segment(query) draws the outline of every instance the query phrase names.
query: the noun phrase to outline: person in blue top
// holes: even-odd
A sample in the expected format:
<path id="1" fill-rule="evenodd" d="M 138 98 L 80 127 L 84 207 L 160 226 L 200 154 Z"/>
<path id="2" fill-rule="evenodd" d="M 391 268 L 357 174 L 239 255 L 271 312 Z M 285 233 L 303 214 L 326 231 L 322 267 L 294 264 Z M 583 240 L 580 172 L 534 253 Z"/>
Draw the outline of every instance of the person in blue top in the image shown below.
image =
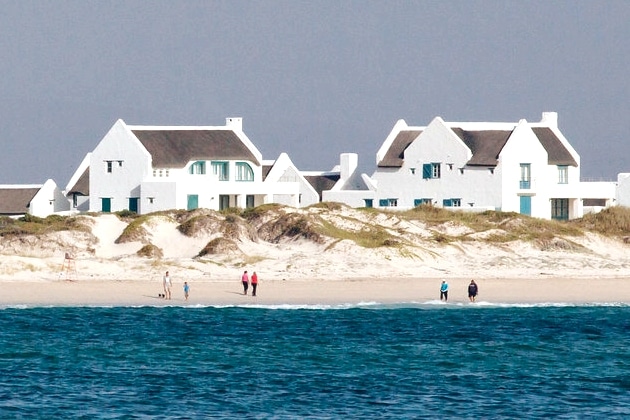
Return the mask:
<path id="1" fill-rule="evenodd" d="M 446 302 L 448 299 L 448 283 L 444 280 L 442 280 L 442 283 L 440 289 L 440 300 L 444 300 Z"/>
<path id="2" fill-rule="evenodd" d="M 184 292 L 185 300 L 188 300 L 190 287 L 189 286 L 187 282 L 185 280 L 183 288 Z"/>

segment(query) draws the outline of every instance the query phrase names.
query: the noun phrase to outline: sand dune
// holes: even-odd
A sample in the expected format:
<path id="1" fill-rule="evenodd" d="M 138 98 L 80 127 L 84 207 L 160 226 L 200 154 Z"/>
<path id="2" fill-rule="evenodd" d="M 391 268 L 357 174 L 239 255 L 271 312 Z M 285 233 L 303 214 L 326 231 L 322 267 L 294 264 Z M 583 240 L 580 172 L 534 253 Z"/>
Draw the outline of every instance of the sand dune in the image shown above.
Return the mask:
<path id="1" fill-rule="evenodd" d="M 192 286 L 191 302 L 227 304 L 253 302 L 253 298 L 242 296 L 239 281 L 242 270 L 257 271 L 261 279 L 261 292 L 256 301 L 270 304 L 319 302 L 408 301 L 425 301 L 435 299 L 440 280 L 447 279 L 452 286 L 451 301 L 467 302 L 465 286 L 472 277 L 480 283 L 482 299 L 494 302 L 630 302 L 630 246 L 619 240 L 592 234 L 571 238 L 572 249 L 550 246 L 544 250 L 532 243 L 517 241 L 493 244 L 472 240 L 442 243 L 431 240 L 431 231 L 421 224 L 377 213 L 369 223 L 399 235 L 402 246 L 365 248 L 350 240 L 284 238 L 276 243 L 241 235 L 234 236 L 231 251 L 197 258 L 198 254 L 215 234 L 209 233 L 187 236 L 177 229 L 178 223 L 168 217 L 155 218 L 143 226 L 145 233 L 141 240 L 124 243 L 115 243 L 128 224 L 114 215 L 84 216 L 91 227 L 91 233 L 59 232 L 40 238 L 3 239 L 0 245 L 0 260 L 3 268 L 0 279 L 8 292 L 0 296 L 0 304 L 57 302 L 67 304 L 164 304 L 158 297 L 163 272 L 169 269 L 176 283 L 175 301 L 183 304 L 181 286 L 187 280 Z M 344 208 L 336 214 L 315 209 L 319 216 L 348 230 L 361 228 L 363 214 Z M 149 242 L 163 252 L 162 258 L 140 257 L 135 253 Z M 451 234 L 466 228 L 448 223 L 437 228 Z M 65 252 L 71 252 L 76 270 L 66 270 Z"/>

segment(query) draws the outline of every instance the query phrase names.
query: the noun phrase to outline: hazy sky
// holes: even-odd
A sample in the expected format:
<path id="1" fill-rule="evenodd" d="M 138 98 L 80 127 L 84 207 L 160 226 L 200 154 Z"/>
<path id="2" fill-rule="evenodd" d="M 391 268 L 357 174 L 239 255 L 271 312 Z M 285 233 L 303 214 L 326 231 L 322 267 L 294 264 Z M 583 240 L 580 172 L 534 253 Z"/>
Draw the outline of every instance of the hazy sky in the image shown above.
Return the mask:
<path id="1" fill-rule="evenodd" d="M 371 174 L 375 164 L 375 154 L 396 121 L 403 118 L 411 125 L 426 125 L 437 115 L 448 121 L 540 121 L 542 111 L 558 111 L 560 128 L 581 156 L 583 178 L 616 179 L 617 172 L 630 172 L 630 142 L 627 132 L 630 114 L 630 1 L 338 1 L 63 1 L 0 1 L 0 183 L 42 183 L 51 177 L 63 188 L 86 153 L 92 150 L 119 117 L 129 124 L 182 125 L 224 125 L 226 117 L 243 117 L 244 131 L 268 160 L 285 151 L 302 170 L 328 170 L 338 163 L 340 152 L 358 152 L 361 170 Z"/>

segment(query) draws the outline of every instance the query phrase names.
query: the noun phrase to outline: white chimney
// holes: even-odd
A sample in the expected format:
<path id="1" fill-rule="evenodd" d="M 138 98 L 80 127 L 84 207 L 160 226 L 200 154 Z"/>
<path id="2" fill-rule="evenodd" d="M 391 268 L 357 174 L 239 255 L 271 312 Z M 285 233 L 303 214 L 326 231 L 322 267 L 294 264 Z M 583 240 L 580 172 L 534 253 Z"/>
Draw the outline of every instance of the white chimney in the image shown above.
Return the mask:
<path id="1" fill-rule="evenodd" d="M 558 126 L 558 116 L 557 112 L 543 112 L 542 115 L 541 123 L 545 123 L 551 127 L 557 128 Z"/>
<path id="2" fill-rule="evenodd" d="M 240 117 L 230 117 L 226 118 L 226 126 L 231 127 L 237 130 L 242 131 L 242 118 Z"/>
<path id="3" fill-rule="evenodd" d="M 358 165 L 358 154 L 354 153 L 342 153 L 340 156 L 340 174 L 341 180 L 348 180 L 355 171 Z"/>

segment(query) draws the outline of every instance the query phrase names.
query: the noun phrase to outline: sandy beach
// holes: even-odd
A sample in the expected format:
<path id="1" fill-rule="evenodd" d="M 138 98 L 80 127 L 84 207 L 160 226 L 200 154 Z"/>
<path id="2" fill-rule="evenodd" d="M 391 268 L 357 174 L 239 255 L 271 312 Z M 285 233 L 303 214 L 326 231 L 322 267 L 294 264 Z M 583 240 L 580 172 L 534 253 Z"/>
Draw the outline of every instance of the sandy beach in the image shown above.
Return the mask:
<path id="1" fill-rule="evenodd" d="M 161 216 L 144 224 L 145 236 L 133 242 L 117 243 L 117 239 L 128 224 L 113 215 L 86 216 L 91 232 L 57 232 L 42 238 L 27 237 L 3 238 L 0 242 L 0 288 L 0 306 L 27 305 L 103 305 L 107 306 L 184 305 L 349 305 L 364 303 L 439 303 L 439 287 L 443 278 L 450 284 L 449 304 L 468 304 L 467 286 L 472 278 L 479 284 L 478 304 L 587 303 L 630 303 L 630 248 L 623 241 L 590 234 L 569 238 L 575 249 L 549 248 L 542 250 L 531 243 L 517 241 L 492 245 L 475 240 L 440 244 L 430 240 L 431 232 L 427 227 L 379 215 L 368 223 L 393 232 L 403 232 L 400 240 L 412 244 L 404 247 L 364 248 L 348 240 L 327 240 L 317 243 L 304 239 L 289 239 L 273 243 L 240 236 L 232 250 L 202 258 L 194 257 L 213 237 L 211 232 L 198 236 L 183 236 L 174 220 Z M 328 222 L 347 229 L 359 223 L 363 214 L 351 209 L 326 213 L 314 208 L 320 217 L 326 217 Z M 260 279 L 258 297 L 243 296 L 240 278 L 243 270 L 257 271 Z M 162 291 L 162 276 L 168 269 L 174 281 L 172 300 L 158 298 Z M 158 259 L 138 256 L 137 251 L 149 242 L 164 252 Z M 461 232 L 462 227 L 447 223 L 436 228 L 443 233 Z M 183 294 L 184 280 L 191 285 L 190 299 L 185 302 Z M 72 254 L 71 268 L 65 258 L 66 251 Z"/>
<path id="2" fill-rule="evenodd" d="M 192 283 L 189 299 L 184 299 L 182 283 L 175 280 L 171 300 L 166 300 L 157 296 L 162 292 L 162 283 L 154 281 L 94 281 L 2 282 L 5 292 L 0 297 L 0 306 L 47 306 L 153 306 L 166 305 L 189 306 L 258 305 L 272 306 L 285 305 L 350 305 L 376 303 L 388 304 L 401 303 L 439 303 L 439 287 L 442 279 L 411 279 L 348 279 L 336 281 L 261 281 L 256 298 L 251 295 L 251 287 L 246 296 L 242 294 L 242 287 L 239 281 L 221 281 Z M 476 304 L 516 304 L 561 303 L 574 304 L 597 303 L 630 303 L 630 279 L 608 278 L 579 279 L 563 278 L 522 279 L 476 279 L 480 289 Z M 468 279 L 449 279 L 449 304 L 470 304 L 467 295 Z"/>

